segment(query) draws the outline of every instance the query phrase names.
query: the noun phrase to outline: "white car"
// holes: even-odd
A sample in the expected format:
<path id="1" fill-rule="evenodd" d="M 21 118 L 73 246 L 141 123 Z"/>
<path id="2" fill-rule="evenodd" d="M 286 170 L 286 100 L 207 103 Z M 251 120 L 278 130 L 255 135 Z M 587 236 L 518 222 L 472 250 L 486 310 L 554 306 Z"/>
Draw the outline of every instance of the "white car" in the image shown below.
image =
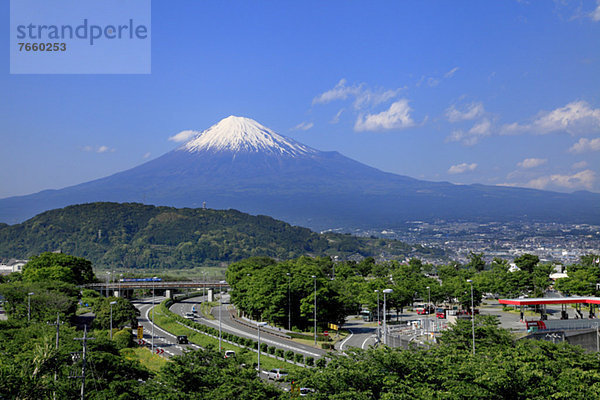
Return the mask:
<path id="1" fill-rule="evenodd" d="M 286 377 L 288 376 L 288 372 L 284 370 L 278 368 L 268 371 L 268 374 L 267 379 L 278 380 L 282 380 Z"/>

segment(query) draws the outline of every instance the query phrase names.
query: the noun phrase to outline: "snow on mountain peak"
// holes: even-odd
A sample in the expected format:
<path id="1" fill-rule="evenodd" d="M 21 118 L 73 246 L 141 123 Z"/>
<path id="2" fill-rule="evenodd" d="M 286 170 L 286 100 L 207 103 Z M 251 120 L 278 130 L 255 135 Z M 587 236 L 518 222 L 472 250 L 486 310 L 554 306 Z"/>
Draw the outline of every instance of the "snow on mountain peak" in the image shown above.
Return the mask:
<path id="1" fill-rule="evenodd" d="M 264 153 L 293 156 L 315 153 L 316 150 L 278 134 L 254 120 L 248 118 L 233 116 L 229 116 L 206 130 L 197 134 L 194 138 L 183 145 L 180 149 L 190 152 L 196 152 L 207 151 L 218 152 L 222 151 Z"/>

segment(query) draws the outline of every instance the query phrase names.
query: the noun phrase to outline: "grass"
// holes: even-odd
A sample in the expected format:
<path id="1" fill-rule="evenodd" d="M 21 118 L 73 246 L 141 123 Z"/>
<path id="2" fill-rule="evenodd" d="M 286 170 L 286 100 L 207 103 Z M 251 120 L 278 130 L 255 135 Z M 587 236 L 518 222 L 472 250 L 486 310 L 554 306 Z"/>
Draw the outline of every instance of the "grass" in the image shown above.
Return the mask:
<path id="1" fill-rule="evenodd" d="M 154 322 L 163 329 L 175 335 L 187 335 L 190 342 L 198 345 L 204 348 L 211 346 L 218 349 L 219 344 L 219 340 L 201 333 L 199 333 L 185 326 L 180 325 L 171 317 L 162 313 L 157 305 L 154 315 Z M 261 370 L 277 368 L 285 369 L 292 373 L 302 368 L 286 362 L 275 359 L 268 356 L 263 353 L 261 356 Z M 254 352 L 238 346 L 232 345 L 222 340 L 222 351 L 229 350 L 235 351 L 237 355 L 248 357 L 249 362 L 254 363 L 258 363 L 258 354 Z M 152 315 L 153 311 L 149 314 Z"/>
<path id="2" fill-rule="evenodd" d="M 214 320 L 215 318 L 212 314 L 211 312 L 213 307 L 215 307 L 220 303 L 216 302 L 203 302 L 202 304 L 201 302 L 200 310 L 204 317 L 208 319 Z"/>
<path id="3" fill-rule="evenodd" d="M 144 347 L 140 347 L 136 348 L 126 348 L 121 350 L 120 352 L 122 356 L 129 360 L 137 360 L 144 366 L 153 372 L 157 372 L 169 361 L 162 357 L 155 354 L 152 354 L 150 350 Z"/>

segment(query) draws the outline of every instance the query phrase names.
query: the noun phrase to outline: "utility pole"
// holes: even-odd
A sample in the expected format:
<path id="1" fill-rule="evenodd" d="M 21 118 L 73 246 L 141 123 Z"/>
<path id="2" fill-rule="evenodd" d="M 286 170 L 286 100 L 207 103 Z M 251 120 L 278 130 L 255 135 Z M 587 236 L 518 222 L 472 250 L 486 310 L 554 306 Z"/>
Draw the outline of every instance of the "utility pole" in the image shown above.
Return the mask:
<path id="1" fill-rule="evenodd" d="M 74 340 L 82 340 L 83 349 L 82 356 L 82 373 L 80 377 L 82 381 L 81 383 L 80 398 L 82 400 L 84 400 L 85 384 L 86 361 L 87 345 L 87 340 L 92 340 L 96 339 L 87 337 L 87 325 L 84 325 L 84 336 L 81 338 L 74 338 Z"/>
<path id="2" fill-rule="evenodd" d="M 60 339 L 60 325 L 64 323 L 60 321 L 60 315 L 57 311 L 57 319 L 55 323 L 47 323 L 50 325 L 55 325 L 56 327 L 56 340 L 55 347 L 57 351 L 58 351 Z M 54 376 L 54 380 L 56 383 L 57 379 L 57 372 L 55 369 Z M 56 399 L 56 392 L 53 392 L 53 398 Z"/>

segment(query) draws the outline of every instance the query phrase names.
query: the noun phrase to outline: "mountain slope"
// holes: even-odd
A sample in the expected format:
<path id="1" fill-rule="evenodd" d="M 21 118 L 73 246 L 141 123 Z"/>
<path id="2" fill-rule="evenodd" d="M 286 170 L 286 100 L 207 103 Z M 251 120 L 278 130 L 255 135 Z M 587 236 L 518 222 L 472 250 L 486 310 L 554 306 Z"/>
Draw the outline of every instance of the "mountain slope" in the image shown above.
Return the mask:
<path id="1" fill-rule="evenodd" d="M 294 258 L 303 255 L 330 256 L 337 255 L 342 257 L 357 253 L 366 256 L 377 256 L 383 252 L 401 258 L 406 256 L 443 255 L 443 251 L 410 246 L 398 241 L 362 238 L 338 234 L 318 234 L 307 229 L 293 226 L 266 216 L 252 216 L 235 210 L 183 209 L 168 207 L 157 207 L 139 204 L 89 203 L 45 212 L 21 224 L 10 226 L 0 226 L 0 258 L 26 258 L 43 252 L 56 250 L 90 259 L 96 266 L 136 268 L 187 268 L 232 262 L 253 256 L 267 256 L 282 259 Z"/>
<path id="2" fill-rule="evenodd" d="M 63 189 L 0 200 L 0 221 L 15 223 L 48 209 L 79 203 L 98 201 L 139 202 L 180 207 L 201 207 L 204 201 L 212 208 L 233 208 L 254 214 L 266 214 L 291 223 L 318 229 L 337 227 L 387 227 L 400 225 L 407 220 L 431 220 L 435 219 L 495 221 L 526 220 L 580 223 L 600 223 L 600 195 L 586 192 L 570 194 L 518 188 L 477 185 L 455 185 L 444 182 L 429 182 L 384 172 L 352 160 L 336 152 L 322 152 L 281 136 L 250 119 L 231 116 L 205 130 L 177 149 L 137 167 L 108 177 Z"/>

